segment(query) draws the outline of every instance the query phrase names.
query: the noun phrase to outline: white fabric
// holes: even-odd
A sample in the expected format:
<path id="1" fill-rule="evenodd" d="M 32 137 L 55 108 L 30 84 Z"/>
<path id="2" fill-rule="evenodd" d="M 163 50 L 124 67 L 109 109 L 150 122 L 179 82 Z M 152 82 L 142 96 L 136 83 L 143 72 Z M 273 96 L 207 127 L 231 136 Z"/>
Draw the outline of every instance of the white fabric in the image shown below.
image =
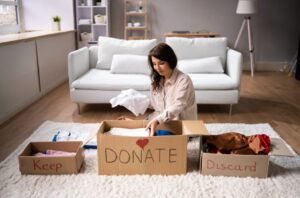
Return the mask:
<path id="1" fill-rule="evenodd" d="M 84 151 L 85 157 L 84 164 L 79 174 L 65 175 L 21 175 L 18 169 L 18 156 L 28 143 L 32 141 L 50 141 L 57 130 L 65 130 L 73 132 L 89 133 L 96 129 L 101 125 L 97 123 L 66 123 L 46 121 L 27 139 L 17 147 L 15 151 L 3 161 L 0 164 L 0 195 L 5 198 L 16 197 L 28 198 L 53 197 L 87 197 L 91 198 L 104 197 L 142 197 L 146 198 L 163 197 L 231 197 L 248 198 L 252 197 L 261 198 L 286 197 L 299 197 L 300 191 L 299 185 L 300 183 L 300 157 L 270 157 L 269 178 L 263 179 L 251 178 L 225 177 L 203 176 L 199 171 L 199 139 L 188 143 L 187 147 L 188 165 L 188 170 L 187 174 L 170 176 L 158 175 L 150 175 L 112 176 L 98 175 L 97 162 L 97 151 L 90 149 Z M 238 131 L 244 134 L 249 135 L 259 132 L 263 132 L 272 137 L 280 137 L 268 124 L 231 124 L 225 123 L 217 124 L 213 123 L 205 125 L 211 134 L 217 134 L 227 131 Z"/>
<path id="2" fill-rule="evenodd" d="M 113 58 L 110 72 L 116 74 L 141 74 L 150 75 L 151 70 L 150 69 L 148 65 L 148 56 L 135 55 L 127 54 L 116 54 L 112 56 L 114 57 Z"/>
<path id="3" fill-rule="evenodd" d="M 211 38 L 193 38 L 173 37 L 167 37 L 166 39 L 166 43 L 172 47 L 176 54 L 179 60 L 188 59 L 204 58 L 208 57 L 217 56 L 221 57 L 221 61 L 223 66 L 225 67 L 226 58 L 227 46 L 227 38 L 223 37 Z"/>
<path id="4" fill-rule="evenodd" d="M 224 70 L 221 62 L 221 58 L 217 56 L 216 57 L 212 57 L 196 59 L 189 59 L 179 60 L 178 63 L 178 69 L 185 73 L 189 74 L 190 73 L 224 73 Z"/>
<path id="5" fill-rule="evenodd" d="M 190 77 L 193 83 L 195 91 L 198 90 L 220 90 L 237 89 L 238 85 L 234 80 L 227 75 L 225 74 L 189 74 Z"/>
<path id="6" fill-rule="evenodd" d="M 150 84 L 151 84 L 149 76 L 138 74 L 111 74 L 109 70 L 92 69 L 87 72 L 87 73 L 76 80 L 72 83 L 72 87 L 75 88 L 79 89 L 96 90 L 106 90 L 110 91 L 117 90 L 119 91 L 132 88 L 139 91 L 144 90 L 150 90 Z"/>
<path id="7" fill-rule="evenodd" d="M 240 87 L 241 76 L 242 70 L 243 57 L 241 53 L 237 51 L 232 49 L 228 49 L 227 56 L 227 66 L 226 71 L 228 76 L 233 80 L 236 85 L 236 87 Z"/>
<path id="8" fill-rule="evenodd" d="M 76 131 L 77 132 L 72 132 L 64 130 L 60 130 L 55 134 L 57 143 L 58 142 L 63 141 L 80 141 L 85 142 L 88 137 L 89 139 L 89 134 Z M 96 135 L 88 141 L 87 142 L 85 145 L 90 146 L 97 146 L 97 139 Z"/>
<path id="9" fill-rule="evenodd" d="M 140 93 L 135 90 L 131 89 L 127 89 L 129 90 L 124 90 L 117 96 L 111 99 L 110 102 L 111 103 L 113 108 L 119 105 L 122 106 L 123 106 L 132 112 L 135 116 L 142 115 L 143 115 L 149 106 L 150 102 L 150 100 L 147 96 Z"/>
<path id="10" fill-rule="evenodd" d="M 69 53 L 68 58 L 68 68 L 69 84 L 71 88 L 71 83 L 84 74 L 89 71 L 89 51 L 87 47 L 85 47 Z"/>
<path id="11" fill-rule="evenodd" d="M 146 56 L 153 47 L 157 44 L 157 40 L 156 39 L 148 40 L 125 40 L 107 37 L 102 37 L 100 36 L 98 41 L 99 45 L 98 54 L 98 61 L 96 67 L 99 69 L 110 69 L 112 61 L 113 55 L 118 54 L 125 54 L 142 55 Z"/>
<path id="12" fill-rule="evenodd" d="M 133 129 L 121 128 L 111 128 L 111 129 L 103 134 L 108 135 L 113 135 L 126 136 L 143 137 L 148 137 L 149 135 L 149 130 L 146 130 L 146 128 L 137 128 Z"/>

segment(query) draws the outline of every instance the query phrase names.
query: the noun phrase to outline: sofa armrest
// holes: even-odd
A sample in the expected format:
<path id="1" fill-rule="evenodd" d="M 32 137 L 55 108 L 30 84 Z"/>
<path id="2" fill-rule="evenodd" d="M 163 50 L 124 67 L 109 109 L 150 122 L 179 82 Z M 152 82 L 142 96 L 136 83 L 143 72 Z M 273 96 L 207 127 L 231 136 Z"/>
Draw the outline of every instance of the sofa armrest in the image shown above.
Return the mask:
<path id="1" fill-rule="evenodd" d="M 242 67 L 243 58 L 241 53 L 232 49 L 229 49 L 228 47 L 227 54 L 227 64 L 226 73 L 233 79 L 236 84 L 236 87 L 239 88 L 240 86 L 241 77 Z"/>
<path id="2" fill-rule="evenodd" d="M 86 47 L 85 47 L 69 53 L 68 58 L 68 71 L 69 81 L 70 89 L 73 81 L 74 81 L 85 73 L 89 71 L 89 49 Z"/>

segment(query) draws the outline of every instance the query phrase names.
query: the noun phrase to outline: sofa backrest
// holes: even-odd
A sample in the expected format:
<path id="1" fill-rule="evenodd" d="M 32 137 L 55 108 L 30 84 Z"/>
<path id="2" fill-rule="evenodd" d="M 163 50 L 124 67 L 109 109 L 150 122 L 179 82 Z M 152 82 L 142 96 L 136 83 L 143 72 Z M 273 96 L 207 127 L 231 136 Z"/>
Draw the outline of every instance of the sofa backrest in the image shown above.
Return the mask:
<path id="1" fill-rule="evenodd" d="M 104 37 L 100 36 L 98 40 L 98 61 L 96 67 L 96 68 L 101 69 L 110 69 L 112 64 L 113 56 L 119 54 L 127 54 L 136 55 L 147 56 L 149 52 L 153 47 L 157 45 L 157 41 L 156 39 L 146 40 L 128 40 L 120 39 L 109 37 Z"/>
<path id="2" fill-rule="evenodd" d="M 208 57 L 219 56 L 221 59 L 221 61 L 224 68 L 226 60 L 227 42 L 227 38 L 223 37 L 211 38 L 194 38 L 172 37 L 167 37 L 166 39 L 166 43 L 172 47 L 177 56 L 178 60 L 189 59 L 205 58 Z"/>
<path id="3" fill-rule="evenodd" d="M 98 46 L 91 46 L 89 49 L 89 53 L 90 67 L 95 68 L 98 60 Z"/>

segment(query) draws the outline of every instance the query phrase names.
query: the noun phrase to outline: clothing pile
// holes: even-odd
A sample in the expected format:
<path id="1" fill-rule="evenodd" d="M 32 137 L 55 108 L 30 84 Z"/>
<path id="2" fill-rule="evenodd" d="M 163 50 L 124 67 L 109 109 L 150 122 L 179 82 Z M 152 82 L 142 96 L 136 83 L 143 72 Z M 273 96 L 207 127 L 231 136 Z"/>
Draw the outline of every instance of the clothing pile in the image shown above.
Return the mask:
<path id="1" fill-rule="evenodd" d="M 261 155 L 268 155 L 268 154 L 270 150 L 270 144 L 271 144 L 269 136 L 268 136 L 264 134 L 258 134 L 250 136 L 246 136 L 236 132 L 229 132 L 219 135 L 215 135 L 207 136 L 203 138 L 203 144 L 204 152 L 212 153 L 233 154 L 256 155 L 254 154 Z"/>
<path id="2" fill-rule="evenodd" d="M 48 157 L 63 156 L 74 156 L 77 154 L 73 152 L 60 151 L 58 150 L 49 150 L 51 149 L 47 150 L 44 152 L 40 152 L 33 154 L 33 156 L 37 156 L 39 157 L 43 156 Z"/>
<path id="3" fill-rule="evenodd" d="M 124 128 L 111 128 L 111 129 L 103 134 L 108 135 L 113 135 L 126 136 L 143 137 L 147 137 L 151 134 L 148 133 L 150 132 L 149 129 L 143 128 L 130 129 Z M 155 136 L 159 136 L 174 135 L 174 133 L 170 131 L 166 130 L 160 130 L 160 129 L 155 132 Z"/>

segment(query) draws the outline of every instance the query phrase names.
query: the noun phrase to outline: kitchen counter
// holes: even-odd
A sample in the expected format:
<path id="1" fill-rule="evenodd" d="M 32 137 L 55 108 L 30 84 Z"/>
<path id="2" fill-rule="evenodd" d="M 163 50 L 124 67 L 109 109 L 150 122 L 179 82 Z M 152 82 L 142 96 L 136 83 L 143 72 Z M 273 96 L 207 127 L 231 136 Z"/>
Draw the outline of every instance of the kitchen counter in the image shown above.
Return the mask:
<path id="1" fill-rule="evenodd" d="M 26 41 L 36 39 L 38 38 L 50 36 L 62 34 L 73 32 L 75 32 L 75 30 L 70 30 L 54 31 L 50 31 L 45 30 L 41 31 L 34 31 L 21 33 L 2 35 L 0 35 L 0 46 L 2 45 L 6 45 L 18 42 Z"/>

